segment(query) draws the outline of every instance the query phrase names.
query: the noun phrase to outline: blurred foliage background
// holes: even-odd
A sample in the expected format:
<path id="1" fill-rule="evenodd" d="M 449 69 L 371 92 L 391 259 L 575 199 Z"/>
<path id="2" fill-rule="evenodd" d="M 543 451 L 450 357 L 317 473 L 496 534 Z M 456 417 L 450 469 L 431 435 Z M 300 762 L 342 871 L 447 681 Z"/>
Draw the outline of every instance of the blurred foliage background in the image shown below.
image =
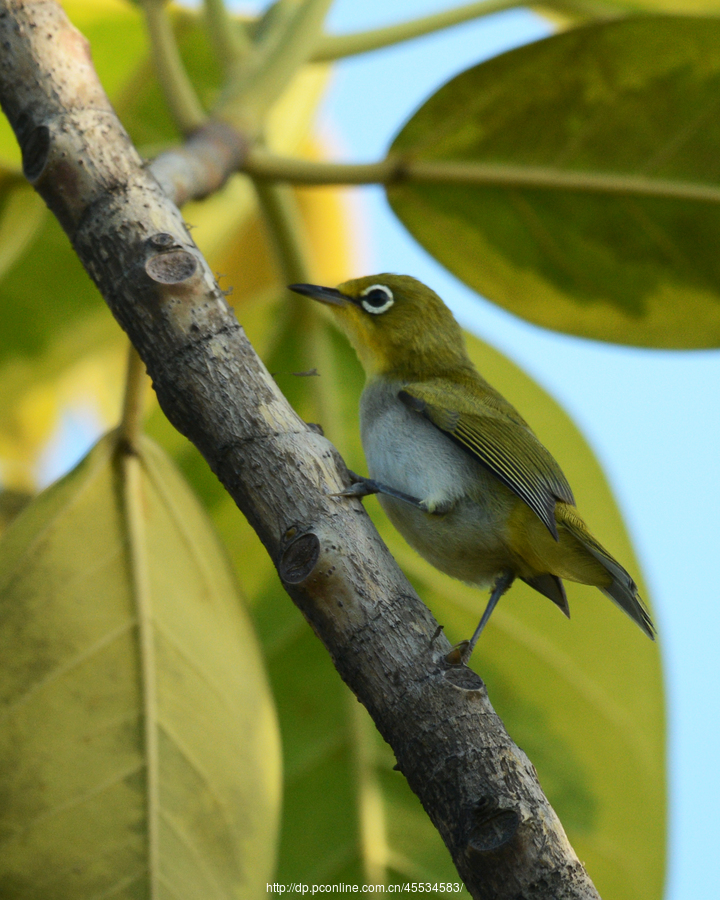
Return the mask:
<path id="1" fill-rule="evenodd" d="M 447 852 L 366 714 L 340 680 L 325 651 L 283 591 L 262 546 L 192 445 L 171 428 L 149 392 L 145 442 L 135 468 L 118 462 L 115 427 L 121 418 L 127 345 L 56 222 L 22 179 L 15 137 L 3 120 L 0 132 L 0 514 L 7 533 L 0 547 L 0 654 L 8 666 L 0 678 L 5 723 L 0 762 L 9 802 L 0 820 L 0 884 L 8 897 L 138 896 L 152 882 L 182 898 L 255 896 L 270 882 L 458 881 Z M 390 150 L 419 164 L 472 167 L 466 180 L 410 181 L 387 189 L 392 208 L 417 240 L 466 283 L 507 309 L 543 326 L 605 340 L 671 348 L 718 346 L 720 277 L 713 239 L 720 227 L 717 106 L 720 51 L 719 3 L 559 3 L 546 10 L 559 34 L 467 70 L 441 89 L 399 130 Z M 571 624 L 524 585 L 516 585 L 494 615 L 473 661 L 511 735 L 530 756 L 580 858 L 606 900 L 660 898 L 665 862 L 665 727 L 659 650 L 591 588 L 569 584 Z M 364 377 L 354 354 L 315 305 L 284 290 L 288 278 L 335 285 L 355 272 L 358 235 L 340 188 L 284 187 L 274 196 L 293 212 L 294 262 L 289 259 L 267 192 L 239 173 L 216 195 L 183 211 L 256 349 L 301 417 L 321 424 L 353 470 L 364 471 L 356 408 Z M 95 65 L 117 112 L 143 155 L 149 158 L 182 138 L 155 75 L 142 7 L 119 0 L 66 0 L 68 15 L 90 41 Z M 521 410 L 561 464 L 594 533 L 635 574 L 640 572 L 613 497 L 592 452 L 569 418 L 537 384 L 493 348 L 469 337 L 471 353 L 482 373 Z M 263 143 L 275 155 L 321 162 L 325 154 L 314 120 L 330 74 L 331 40 L 292 77 L 263 119 Z M 485 598 L 436 572 L 404 545 L 369 498 L 367 509 L 404 570 L 454 641 L 470 635 Z M 170 19 L 187 74 L 205 110 L 219 102 L 226 75 L 202 14 L 174 8 Z M 110 432 L 74 471 L 42 493 L 73 444 Z M 264 26 L 249 22 L 246 35 L 257 40 Z M 283 2 L 282 13 L 310 4 Z"/>

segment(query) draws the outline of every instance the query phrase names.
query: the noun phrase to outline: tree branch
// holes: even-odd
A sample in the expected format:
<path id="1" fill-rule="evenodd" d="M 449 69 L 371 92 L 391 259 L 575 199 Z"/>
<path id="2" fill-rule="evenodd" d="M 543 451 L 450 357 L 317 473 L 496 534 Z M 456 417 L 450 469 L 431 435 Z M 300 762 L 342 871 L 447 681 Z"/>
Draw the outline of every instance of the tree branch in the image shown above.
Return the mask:
<path id="1" fill-rule="evenodd" d="M 598 897 L 541 790 L 532 764 L 510 739 L 488 701 L 484 684 L 471 670 L 446 664 L 447 642 L 385 548 L 359 503 L 327 496 L 348 483 L 346 469 L 334 448 L 297 417 L 252 349 L 175 208 L 136 153 L 96 79 L 86 42 L 52 0 L 1 0 L 0 5 L 0 99 L 22 149 L 25 174 L 55 213 L 88 271 L 145 362 L 164 411 L 175 426 L 194 442 L 262 538 L 287 590 L 326 645 L 342 677 L 369 710 L 409 782 L 442 835 L 469 890 L 476 898 L 588 899 Z"/>

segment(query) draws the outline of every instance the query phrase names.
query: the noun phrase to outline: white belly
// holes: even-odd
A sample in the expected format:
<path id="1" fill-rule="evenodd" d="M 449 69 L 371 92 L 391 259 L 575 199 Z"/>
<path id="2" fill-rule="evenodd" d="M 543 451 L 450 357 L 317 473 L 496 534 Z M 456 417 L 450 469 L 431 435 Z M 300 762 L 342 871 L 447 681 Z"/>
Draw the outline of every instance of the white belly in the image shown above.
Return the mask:
<path id="1" fill-rule="evenodd" d="M 366 387 L 361 400 L 361 437 L 371 479 L 425 501 L 432 508 L 447 508 L 445 514 L 431 514 L 382 493 L 378 498 L 391 521 L 411 546 L 436 567 L 464 581 L 483 584 L 493 580 L 506 563 L 505 525 L 513 500 L 512 495 L 499 481 L 435 426 L 416 412 L 407 408 L 396 396 L 401 386 L 374 383 Z"/>

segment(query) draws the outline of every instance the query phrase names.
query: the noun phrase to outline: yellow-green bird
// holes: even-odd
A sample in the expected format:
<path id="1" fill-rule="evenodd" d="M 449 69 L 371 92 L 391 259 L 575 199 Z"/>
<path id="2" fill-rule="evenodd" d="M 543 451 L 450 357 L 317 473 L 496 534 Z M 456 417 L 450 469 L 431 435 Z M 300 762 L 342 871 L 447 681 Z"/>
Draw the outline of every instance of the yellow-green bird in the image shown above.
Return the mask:
<path id="1" fill-rule="evenodd" d="M 465 582 L 493 587 L 489 603 L 471 640 L 460 644 L 455 658 L 466 662 L 500 597 L 518 577 L 557 604 L 566 615 L 570 615 L 562 578 L 599 587 L 653 639 L 654 627 L 630 575 L 595 539 L 576 510 L 572 491 L 560 467 L 518 412 L 479 374 L 467 354 L 463 334 L 449 309 L 435 292 L 411 276 L 380 274 L 348 281 L 335 288 L 306 284 L 292 284 L 289 289 L 329 305 L 357 352 L 368 378 L 360 402 L 360 428 L 370 479 L 360 478 L 342 494 L 357 497 L 376 492 L 387 516 L 412 547 L 438 569 Z"/>

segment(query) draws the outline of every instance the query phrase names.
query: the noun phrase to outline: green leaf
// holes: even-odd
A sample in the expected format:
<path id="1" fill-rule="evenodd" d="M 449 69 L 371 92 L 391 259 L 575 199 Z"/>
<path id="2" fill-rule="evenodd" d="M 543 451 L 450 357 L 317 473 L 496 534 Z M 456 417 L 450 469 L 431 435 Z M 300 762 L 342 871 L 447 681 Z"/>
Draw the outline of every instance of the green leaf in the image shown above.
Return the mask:
<path id="1" fill-rule="evenodd" d="M 8 489 L 0 490 L 0 537 L 13 520 L 28 504 L 32 499 L 32 494 L 27 492 Z"/>
<path id="2" fill-rule="evenodd" d="M 115 433 L 104 438 L 74 471 L 39 496 L 11 525 L 0 546 L 0 719 L 0 776 L 3 798 L 0 816 L 0 894 L 18 899 L 162 896 L 182 898 L 246 898 L 262 893 L 273 872 L 279 792 L 278 732 L 260 656 L 223 553 L 199 505 L 164 454 L 147 439 L 137 455 L 121 454 Z"/>
<path id="3" fill-rule="evenodd" d="M 646 16 L 578 28 L 507 53 L 459 75 L 430 98 L 397 135 L 390 152 L 405 155 L 414 163 L 446 168 L 465 164 L 484 182 L 451 183 L 404 182 L 387 188 L 391 206 L 407 227 L 430 252 L 474 289 L 516 314 L 545 327 L 603 340 L 650 346 L 687 348 L 720 346 L 720 259 L 715 249 L 720 241 L 720 19 Z"/>
<path id="4" fill-rule="evenodd" d="M 66 236 L 53 216 L 45 214 L 33 238 L 0 283 L 2 298 L 0 305 L 0 365 L 20 355 L 38 357 L 57 341 L 60 332 L 70 333 L 83 321 L 102 308 L 102 299 L 72 249 Z"/>

